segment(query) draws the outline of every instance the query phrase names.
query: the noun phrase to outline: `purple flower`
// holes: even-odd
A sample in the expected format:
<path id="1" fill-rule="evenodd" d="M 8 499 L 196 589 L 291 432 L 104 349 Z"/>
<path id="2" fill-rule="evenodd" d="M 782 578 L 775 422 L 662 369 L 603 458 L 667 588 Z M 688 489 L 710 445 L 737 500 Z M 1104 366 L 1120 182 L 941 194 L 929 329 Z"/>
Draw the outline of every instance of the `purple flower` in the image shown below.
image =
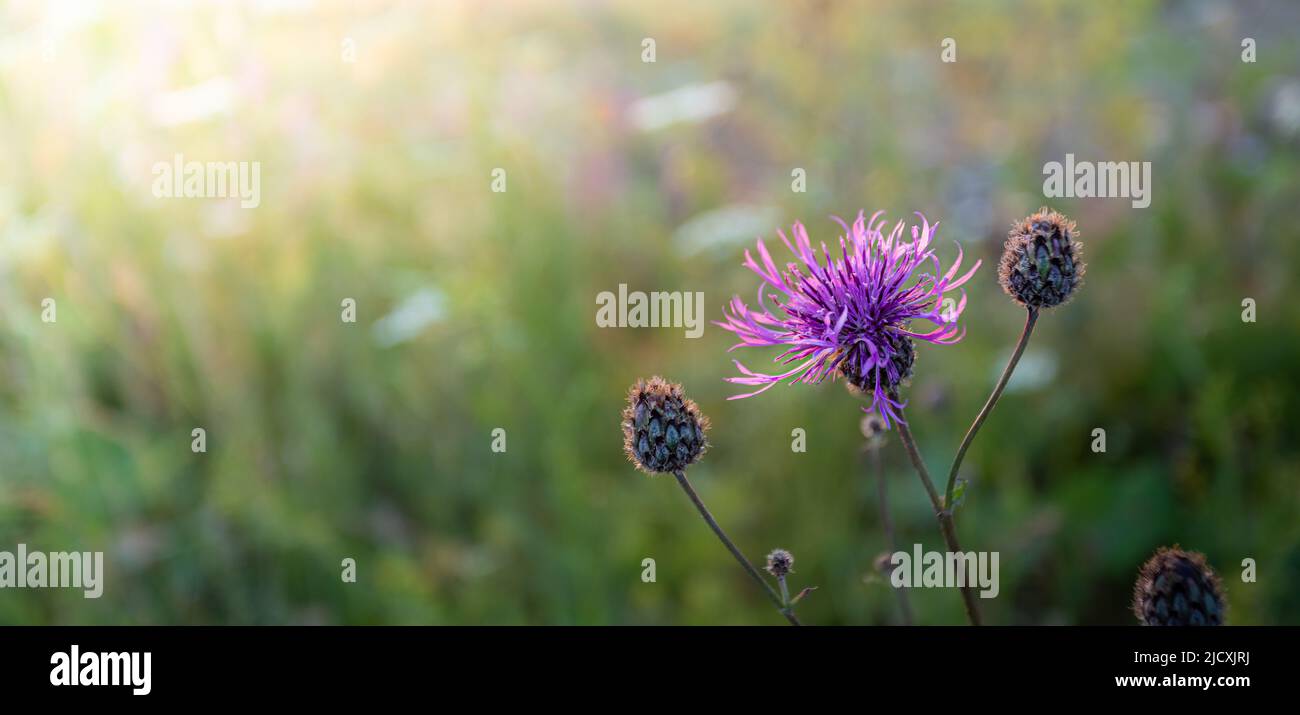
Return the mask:
<path id="1" fill-rule="evenodd" d="M 885 224 L 879 211 L 868 221 L 861 212 L 851 228 L 836 218 L 847 235 L 840 237 L 840 257 L 832 259 L 824 242 L 819 257 L 801 223 L 793 225 L 794 247 L 782 232 L 777 233 L 799 262 L 789 262 L 780 272 L 761 239 L 756 243 L 761 264 L 745 251 L 745 265 L 760 276 L 756 310 L 752 310 L 737 296 L 732 299 L 724 321 L 714 323 L 737 334 L 740 342 L 730 348 L 776 346 L 787 348 L 773 360 L 790 368 L 779 374 L 759 374 L 734 361 L 742 376 L 727 378 L 728 382 L 764 387 L 729 399 L 752 397 L 788 378 L 790 382 L 817 383 L 839 374 L 872 398 L 867 411 L 878 410 L 888 427 L 890 420 L 901 420 L 897 386 L 910 377 L 915 356 L 914 339 L 943 345 L 960 341 L 965 331 L 956 324 L 966 304 L 964 291 L 959 301 L 945 305 L 944 294 L 965 284 L 979 267 L 980 262 L 954 280 L 962 260 L 960 245 L 957 261 L 939 278 L 940 264 L 930 245 L 938 224 L 932 225 L 918 212 L 922 225 L 911 227 L 912 242 L 901 241 L 904 223 L 900 221 L 887 236 L 881 231 Z M 913 320 L 930 321 L 932 329 L 912 330 Z M 913 273 L 930 263 L 934 272 Z M 775 307 L 769 308 L 764 301 L 764 290 Z"/>

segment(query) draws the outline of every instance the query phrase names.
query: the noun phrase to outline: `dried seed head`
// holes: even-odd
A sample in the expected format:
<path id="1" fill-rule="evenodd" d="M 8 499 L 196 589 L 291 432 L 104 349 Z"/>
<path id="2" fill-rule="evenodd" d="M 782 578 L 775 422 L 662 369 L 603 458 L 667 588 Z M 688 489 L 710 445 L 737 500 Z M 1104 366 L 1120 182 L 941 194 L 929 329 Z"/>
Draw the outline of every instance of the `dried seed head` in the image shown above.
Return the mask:
<path id="1" fill-rule="evenodd" d="M 791 572 L 794 559 L 791 553 L 783 549 L 778 548 L 769 553 L 767 557 L 766 569 L 769 573 L 778 578 L 782 578 Z"/>
<path id="2" fill-rule="evenodd" d="M 640 469 L 650 474 L 679 472 L 694 462 L 707 450 L 708 444 L 705 435 L 708 425 L 707 417 L 702 415 L 693 401 L 685 398 L 681 386 L 656 376 L 647 381 L 640 380 L 630 388 L 622 418 L 625 451 L 629 459 Z"/>
<path id="3" fill-rule="evenodd" d="M 1223 625 L 1225 604 L 1218 578 L 1200 553 L 1183 551 L 1176 545 L 1172 548 L 1161 547 L 1141 569 L 1134 590 L 1133 611 L 1142 625 L 1177 626 Z"/>
<path id="4" fill-rule="evenodd" d="M 1076 290 L 1085 272 L 1085 266 L 1081 259 L 1081 244 L 1073 240 L 1077 234 L 1075 223 L 1063 215 L 1043 207 L 1036 213 L 1014 224 L 1008 235 L 999 267 L 999 281 L 1005 292 L 1020 304 L 1030 309 L 1049 308 L 1066 302 Z"/>

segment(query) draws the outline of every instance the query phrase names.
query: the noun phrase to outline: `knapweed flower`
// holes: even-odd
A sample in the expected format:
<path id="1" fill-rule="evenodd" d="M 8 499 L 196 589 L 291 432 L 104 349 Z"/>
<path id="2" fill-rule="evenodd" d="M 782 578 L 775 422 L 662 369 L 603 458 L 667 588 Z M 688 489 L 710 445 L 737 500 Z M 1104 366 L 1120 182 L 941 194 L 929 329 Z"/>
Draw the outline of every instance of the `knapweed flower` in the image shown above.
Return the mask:
<path id="1" fill-rule="evenodd" d="M 904 222 L 898 222 L 887 237 L 882 230 L 885 224 L 879 211 L 868 221 L 861 212 L 851 227 L 836 219 L 844 229 L 838 257 L 833 258 L 823 242 L 819 256 L 801 223 L 793 225 L 794 246 L 781 231 L 777 233 L 797 259 L 780 271 L 761 239 L 756 246 L 761 263 L 746 250 L 744 265 L 762 277 L 754 310 L 734 296 L 723 321 L 714 323 L 735 333 L 741 341 L 731 348 L 778 346 L 786 349 L 773 360 L 790 368 L 778 374 L 759 374 L 734 361 L 743 376 L 728 378 L 732 383 L 763 386 L 759 390 L 730 398 L 738 399 L 757 395 L 781 381 L 815 383 L 840 375 L 872 398 L 867 410 L 879 412 L 887 424 L 901 418 L 897 388 L 910 378 L 915 359 L 914 340 L 945 345 L 959 341 L 965 332 L 956 324 L 966 304 L 964 292 L 959 300 L 947 300 L 944 295 L 967 282 L 981 263 L 977 262 L 964 276 L 956 277 L 962 258 L 960 246 L 957 261 L 943 274 L 931 243 L 938 224 L 932 225 L 918 212 L 922 224 L 911 228 L 911 242 L 903 241 Z M 914 320 L 933 323 L 929 330 L 914 328 Z M 917 271 L 931 265 L 934 273 Z"/>
<path id="2" fill-rule="evenodd" d="M 1008 235 L 999 267 L 999 281 L 1005 292 L 1017 302 L 1029 309 L 1049 308 L 1067 302 L 1080 283 L 1085 271 L 1085 266 L 1080 257 L 1082 245 L 1074 241 L 1077 232 L 1075 223 L 1063 215 L 1043 207 L 1036 213 L 1014 224 Z"/>
<path id="3" fill-rule="evenodd" d="M 1142 568 L 1135 584 L 1133 610 L 1142 625 L 1171 626 L 1213 626 L 1223 624 L 1225 604 L 1218 578 L 1200 553 L 1183 551 L 1176 546 L 1172 548 L 1161 548 Z"/>
<path id="4" fill-rule="evenodd" d="M 699 410 L 693 401 L 686 398 L 680 385 L 656 376 L 647 381 L 641 379 L 629 389 L 626 406 L 622 413 L 622 427 L 624 434 L 624 449 L 630 461 L 648 474 L 673 473 L 683 470 L 698 459 L 707 450 L 708 444 L 705 435 L 709 421 Z"/>
<path id="5" fill-rule="evenodd" d="M 782 578 L 791 573 L 794 560 L 794 558 L 790 552 L 786 550 L 777 548 L 768 554 L 765 569 L 772 575 L 778 578 Z"/>

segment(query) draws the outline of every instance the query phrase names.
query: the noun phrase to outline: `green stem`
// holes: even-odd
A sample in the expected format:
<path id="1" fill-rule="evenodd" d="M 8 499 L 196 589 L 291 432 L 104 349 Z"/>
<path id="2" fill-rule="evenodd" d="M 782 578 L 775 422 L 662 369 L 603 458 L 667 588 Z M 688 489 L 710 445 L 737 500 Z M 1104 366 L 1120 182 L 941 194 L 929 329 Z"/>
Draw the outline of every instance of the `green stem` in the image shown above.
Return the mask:
<path id="1" fill-rule="evenodd" d="M 941 532 L 951 553 L 963 553 L 957 538 L 951 512 L 944 509 L 927 469 L 920 455 L 901 410 L 897 426 L 900 437 L 931 501 L 941 528 Z M 972 625 L 981 625 L 981 618 L 974 590 L 968 585 L 962 585 L 961 592 L 967 615 Z"/>
<path id="2" fill-rule="evenodd" d="M 893 553 L 900 550 L 889 508 L 886 478 L 880 447 L 871 448 L 871 459 L 877 481 L 878 500 L 882 525 L 888 546 Z M 893 588 L 897 595 L 903 624 L 908 626 L 913 625 L 913 616 L 907 591 L 903 588 Z"/>
<path id="3" fill-rule="evenodd" d="M 953 499 L 956 481 L 960 466 L 968 449 L 982 425 L 994 408 L 1006 386 L 1027 345 L 1038 315 L 1038 309 L 1029 308 L 1023 330 L 1018 343 L 1009 361 L 1005 367 L 992 393 L 966 434 L 959 447 L 949 472 L 945 493 L 944 504 L 951 505 Z"/>
<path id="4" fill-rule="evenodd" d="M 765 593 L 785 618 L 793 625 L 802 625 L 790 609 L 782 603 L 781 599 L 753 565 L 747 560 L 718 524 L 687 479 L 684 473 L 679 471 L 674 473 L 679 483 L 706 522 L 734 557 L 754 580 L 763 588 Z"/>

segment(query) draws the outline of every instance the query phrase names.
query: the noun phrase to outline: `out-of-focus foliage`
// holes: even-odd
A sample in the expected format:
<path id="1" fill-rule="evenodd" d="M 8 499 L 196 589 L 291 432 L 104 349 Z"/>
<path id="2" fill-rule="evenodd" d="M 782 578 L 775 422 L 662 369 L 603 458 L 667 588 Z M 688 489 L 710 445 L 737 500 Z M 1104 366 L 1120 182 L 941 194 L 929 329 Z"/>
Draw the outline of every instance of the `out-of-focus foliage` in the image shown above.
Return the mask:
<path id="1" fill-rule="evenodd" d="M 1043 318 L 1011 387 L 965 460 L 970 486 L 957 519 L 965 548 L 1000 552 L 1001 596 L 984 604 L 990 623 L 1133 623 L 1126 610 L 1137 567 L 1161 544 L 1202 550 L 1225 579 L 1232 623 L 1300 623 L 1300 455 L 1298 451 L 1300 207 L 1300 11 L 1286 2 L 1093 3 L 693 2 L 645 3 L 13 3 L 0 10 L 0 549 L 104 550 L 108 577 L 98 601 L 71 590 L 0 590 L 0 623 L 781 623 L 670 480 L 638 474 L 623 458 L 618 418 L 627 385 L 655 373 L 681 381 L 713 423 L 713 449 L 690 473 L 705 501 L 753 560 L 779 545 L 797 556 L 793 587 L 820 586 L 799 608 L 810 624 L 895 623 L 896 601 L 871 566 L 885 547 L 859 432 L 860 405 L 839 385 L 782 387 L 734 402 L 728 335 L 713 325 L 696 341 L 679 329 L 598 329 L 595 296 L 604 290 L 704 291 L 709 320 L 735 292 L 752 301 L 756 278 L 739 266 L 745 246 L 799 219 L 830 244 L 839 230 L 827 217 L 878 208 L 937 219 L 945 261 L 962 246 L 986 264 L 968 286 L 965 342 L 919 353 L 908 414 L 932 471 L 941 475 L 1017 338 L 1024 314 L 997 289 L 994 266 L 1007 225 L 1047 202 L 1079 221 L 1089 272 L 1077 299 Z M 1042 166 L 1069 153 L 1081 160 L 1153 162 L 1152 206 L 1134 210 L 1125 199 L 1042 199 Z M 151 166 L 180 154 L 188 160 L 261 162 L 261 206 L 153 197 Z M 884 460 L 901 541 L 942 548 L 926 498 L 892 433 Z M 920 623 L 961 623 L 960 598 L 947 590 L 915 590 Z M 208 453 L 190 453 L 193 428 L 207 429 Z M 357 584 L 341 583 L 341 559 L 357 559 Z M 957 62 L 939 61 L 944 37 L 957 40 Z M 342 299 L 357 300 L 357 323 L 340 321 Z M 1241 582 L 1242 559 L 1257 560 L 1258 582 Z M 806 429 L 808 452 L 791 452 L 792 429 Z M 57 301 L 57 323 L 41 322 L 42 299 Z M 1241 61 L 1243 37 L 1256 39 L 1257 63 Z M 656 559 L 657 582 L 642 583 L 642 559 Z M 493 169 L 506 169 L 507 192 L 490 191 Z M 806 170 L 807 193 L 790 191 L 794 168 Z M 1243 298 L 1257 302 L 1257 323 L 1241 321 Z M 1107 452 L 1091 451 L 1095 427 L 1107 430 Z M 490 450 L 496 427 L 507 431 L 507 452 Z M 644 38 L 653 38 L 656 62 L 642 62 Z"/>

